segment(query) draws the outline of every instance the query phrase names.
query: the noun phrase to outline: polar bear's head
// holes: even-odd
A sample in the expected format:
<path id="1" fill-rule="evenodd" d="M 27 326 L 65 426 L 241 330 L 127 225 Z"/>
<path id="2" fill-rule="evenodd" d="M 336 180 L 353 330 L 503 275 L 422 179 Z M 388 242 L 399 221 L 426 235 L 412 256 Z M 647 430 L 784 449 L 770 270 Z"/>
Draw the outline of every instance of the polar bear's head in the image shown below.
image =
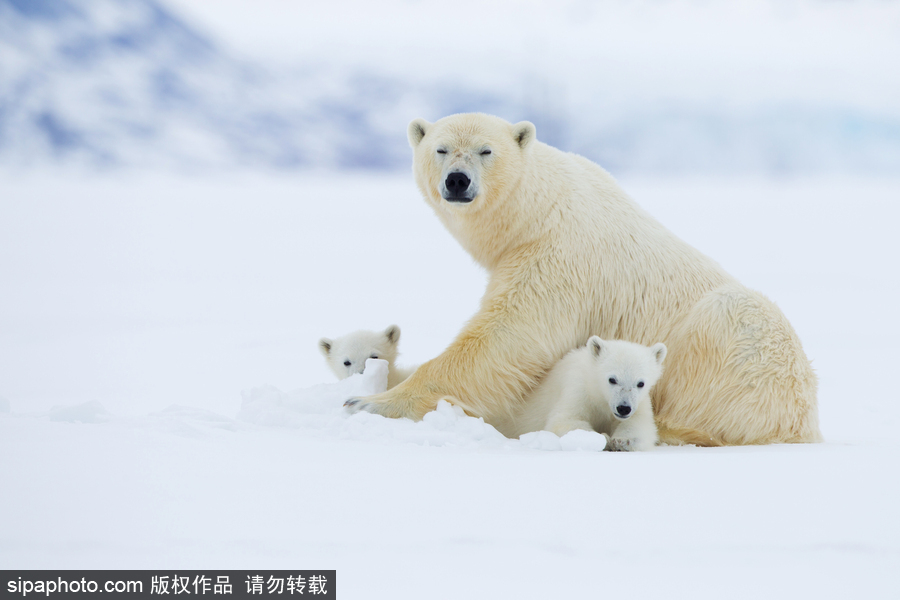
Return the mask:
<path id="1" fill-rule="evenodd" d="M 596 375 L 608 401 L 610 410 L 616 419 L 624 420 L 630 417 L 642 402 L 650 402 L 649 393 L 662 374 L 662 364 L 667 352 L 666 346 L 661 342 L 649 347 L 621 340 L 605 340 L 593 335 L 587 344 L 595 358 Z"/>
<path id="2" fill-rule="evenodd" d="M 535 126 L 527 121 L 511 124 L 497 117 L 483 114 L 460 114 L 443 118 L 432 124 L 420 118 L 413 120 L 408 126 L 408 140 L 414 151 L 414 170 L 417 183 L 424 196 L 436 207 L 454 210 L 471 210 L 480 208 L 487 198 L 502 197 L 509 187 L 515 184 L 522 167 L 522 156 L 527 153 L 535 139 Z"/>
<path id="3" fill-rule="evenodd" d="M 382 332 L 364 331 L 357 331 L 335 339 L 323 338 L 319 341 L 319 347 L 326 359 L 327 364 L 339 379 L 344 379 L 354 374 L 358 374 L 364 372 L 366 360 L 370 358 L 386 360 L 392 369 L 397 353 L 397 347 L 400 335 L 400 328 L 396 325 L 392 325 Z"/>

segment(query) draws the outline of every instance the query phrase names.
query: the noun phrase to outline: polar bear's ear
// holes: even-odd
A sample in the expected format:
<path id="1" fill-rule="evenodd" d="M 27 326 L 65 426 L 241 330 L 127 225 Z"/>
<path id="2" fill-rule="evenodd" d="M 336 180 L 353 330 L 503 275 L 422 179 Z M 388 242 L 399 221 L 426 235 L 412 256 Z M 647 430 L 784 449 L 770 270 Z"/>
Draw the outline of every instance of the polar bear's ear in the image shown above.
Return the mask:
<path id="1" fill-rule="evenodd" d="M 530 122 L 526 121 L 522 121 L 512 126 L 513 136 L 520 148 L 524 149 L 536 138 L 536 130 L 534 125 Z"/>
<path id="2" fill-rule="evenodd" d="M 425 135 L 427 130 L 431 127 L 431 124 L 422 118 L 418 118 L 409 123 L 408 130 L 408 139 L 410 146 L 414 149 L 417 147 Z"/>
<path id="3" fill-rule="evenodd" d="M 662 343 L 658 343 L 653 346 L 650 349 L 656 359 L 657 363 L 661 365 L 667 353 L 667 347 Z"/>
<path id="4" fill-rule="evenodd" d="M 384 334 L 390 344 L 395 345 L 399 342 L 400 334 L 400 330 L 399 326 L 395 325 L 390 325 L 384 332 Z"/>
<path id="5" fill-rule="evenodd" d="M 326 358 L 330 357 L 330 352 L 333 345 L 333 341 L 327 338 L 320 339 L 318 344 L 320 350 Z"/>
<path id="6" fill-rule="evenodd" d="M 587 346 L 595 357 L 599 357 L 603 351 L 604 343 L 602 339 L 597 336 L 592 336 L 588 341 Z"/>

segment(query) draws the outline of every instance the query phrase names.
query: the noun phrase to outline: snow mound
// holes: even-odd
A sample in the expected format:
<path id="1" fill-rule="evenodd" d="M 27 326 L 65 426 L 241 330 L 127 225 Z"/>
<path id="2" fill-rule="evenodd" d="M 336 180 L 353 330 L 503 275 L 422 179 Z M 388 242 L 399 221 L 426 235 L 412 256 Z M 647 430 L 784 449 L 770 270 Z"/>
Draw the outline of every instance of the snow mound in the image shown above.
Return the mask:
<path id="1" fill-rule="evenodd" d="M 518 445 L 515 441 L 509 440 L 481 418 L 468 417 L 462 409 L 441 399 L 435 410 L 425 415 L 421 421 L 417 422 L 407 419 L 389 419 L 381 416 L 363 412 L 358 413 L 347 419 L 340 437 L 360 440 L 411 443 L 423 446 L 444 447 L 454 446 L 461 447 L 498 448 L 509 444 Z"/>
<path id="2" fill-rule="evenodd" d="M 306 429 L 319 435 L 356 440 L 409 443 L 425 446 L 476 446 L 497 447 L 516 442 L 510 441 L 482 419 L 467 416 L 462 409 L 444 401 L 439 402 L 437 408 L 418 422 L 407 419 L 391 419 L 365 412 L 349 415 L 342 406 L 348 398 L 377 394 L 387 389 L 388 363 L 384 360 L 368 359 L 364 373 L 330 384 L 323 384 L 291 392 L 283 392 L 272 386 L 264 386 L 243 392 L 242 406 L 237 416 L 238 420 L 259 425 Z"/>
<path id="3" fill-rule="evenodd" d="M 108 412 L 100 402 L 94 401 L 90 401 L 81 404 L 68 406 L 54 406 L 49 412 L 48 417 L 50 421 L 63 422 L 99 423 L 107 421 L 109 416 Z"/>
<path id="4" fill-rule="evenodd" d="M 387 387 L 388 365 L 387 361 L 376 359 L 367 359 L 364 373 L 330 384 L 323 384 L 287 393 L 269 385 L 242 392 L 242 407 L 236 419 L 262 425 L 273 425 L 289 427 L 302 427 L 309 422 L 309 415 L 328 415 L 335 416 L 343 414 L 343 404 L 349 397 L 373 395 L 385 391 Z"/>

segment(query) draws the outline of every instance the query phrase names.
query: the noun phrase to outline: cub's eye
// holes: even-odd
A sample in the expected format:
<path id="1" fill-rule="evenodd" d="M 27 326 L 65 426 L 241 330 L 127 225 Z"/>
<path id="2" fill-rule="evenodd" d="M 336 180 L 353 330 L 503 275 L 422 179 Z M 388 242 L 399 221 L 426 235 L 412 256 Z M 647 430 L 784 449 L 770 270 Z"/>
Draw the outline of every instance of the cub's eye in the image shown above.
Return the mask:
<path id="1" fill-rule="evenodd" d="M 493 152 L 489 149 L 484 149 L 486 150 L 482 150 L 480 154 L 483 155 L 489 155 Z"/>
<path id="2" fill-rule="evenodd" d="M 351 366 L 351 362 L 349 360 L 345 360 L 343 364 L 345 365 L 343 366 Z"/>
<path id="3" fill-rule="evenodd" d="M 447 152 L 447 150 L 445 149 L 437 149 L 437 153 L 440 154 L 446 154 Z"/>
<path id="4" fill-rule="evenodd" d="M 373 355 L 369 358 L 374 359 L 378 359 L 378 356 L 377 355 Z"/>
<path id="5" fill-rule="evenodd" d="M 639 388 L 643 388 L 644 386 L 645 385 L 643 381 L 639 381 L 637 384 L 638 389 Z"/>
<path id="6" fill-rule="evenodd" d="M 617 382 L 616 378 L 612 377 L 610 378 L 609 379 L 609 383 L 615 385 L 617 384 Z"/>

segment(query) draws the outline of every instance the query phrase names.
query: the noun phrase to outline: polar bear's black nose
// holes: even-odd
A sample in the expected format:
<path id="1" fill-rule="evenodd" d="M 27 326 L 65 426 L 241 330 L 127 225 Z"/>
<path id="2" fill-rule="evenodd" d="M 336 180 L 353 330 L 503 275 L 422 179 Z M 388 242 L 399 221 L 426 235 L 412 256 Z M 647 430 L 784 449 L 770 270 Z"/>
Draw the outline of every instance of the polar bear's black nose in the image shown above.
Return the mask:
<path id="1" fill-rule="evenodd" d="M 619 416 L 624 417 L 628 416 L 631 412 L 631 406 L 623 404 L 616 407 L 616 410 Z"/>
<path id="2" fill-rule="evenodd" d="M 451 197 L 460 197 L 468 188 L 470 184 L 470 180 L 463 172 L 454 172 L 449 174 L 445 182 L 445 186 L 448 192 Z"/>

